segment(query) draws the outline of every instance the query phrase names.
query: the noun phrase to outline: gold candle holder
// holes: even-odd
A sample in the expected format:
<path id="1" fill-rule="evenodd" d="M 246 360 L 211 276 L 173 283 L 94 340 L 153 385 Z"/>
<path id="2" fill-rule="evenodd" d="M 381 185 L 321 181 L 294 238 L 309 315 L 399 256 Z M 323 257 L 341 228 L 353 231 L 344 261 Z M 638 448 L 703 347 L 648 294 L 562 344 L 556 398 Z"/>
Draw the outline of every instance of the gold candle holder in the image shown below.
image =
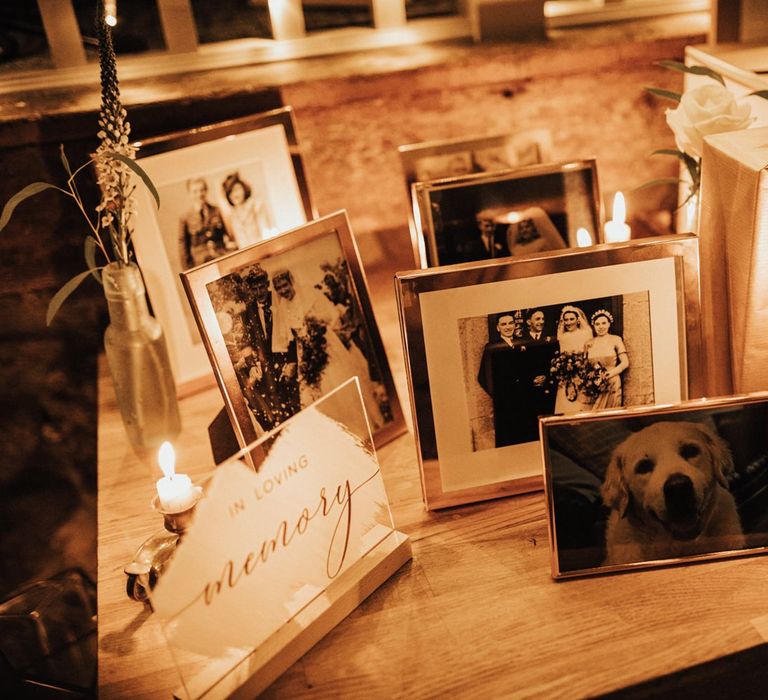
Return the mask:
<path id="1" fill-rule="evenodd" d="M 157 495 L 152 499 L 151 506 L 153 510 L 163 516 L 164 529 L 153 534 L 138 548 L 131 562 L 123 568 L 127 578 L 126 591 L 129 597 L 137 601 L 149 603 L 149 593 L 154 588 L 173 555 L 183 535 L 193 521 L 195 509 L 202 495 L 202 487 L 195 486 L 195 501 L 186 509 L 179 511 L 169 511 L 162 509 Z"/>

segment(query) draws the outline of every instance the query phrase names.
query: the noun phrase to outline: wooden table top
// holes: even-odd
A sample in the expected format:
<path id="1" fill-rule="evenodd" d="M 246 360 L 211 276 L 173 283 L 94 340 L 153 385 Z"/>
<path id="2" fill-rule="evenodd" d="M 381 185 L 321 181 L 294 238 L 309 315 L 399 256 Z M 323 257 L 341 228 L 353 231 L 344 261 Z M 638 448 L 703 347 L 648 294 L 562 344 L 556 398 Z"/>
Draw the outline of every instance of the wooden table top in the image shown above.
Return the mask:
<path id="1" fill-rule="evenodd" d="M 560 582 L 552 581 L 543 492 L 428 513 L 423 509 L 413 435 L 406 433 L 377 452 L 397 528 L 412 538 L 414 558 L 266 690 L 265 697 L 435 697 L 447 694 L 476 697 L 582 697 L 619 689 L 765 642 L 753 621 L 767 615 L 768 557 L 750 557 Z M 99 619 L 99 687 L 102 698 L 167 698 L 180 683 L 159 627 L 148 608 L 126 597 L 124 567 L 140 544 L 163 525 L 149 505 L 154 492 L 153 455 L 136 455 L 127 443 L 108 374 L 104 368 L 99 381 L 98 611 Z M 179 470 L 199 477 L 213 467 L 206 428 L 223 403 L 215 386 L 181 401 L 183 433 L 176 441 Z M 372 284 L 374 306 L 401 400 L 407 404 L 403 359 L 389 274 Z"/>

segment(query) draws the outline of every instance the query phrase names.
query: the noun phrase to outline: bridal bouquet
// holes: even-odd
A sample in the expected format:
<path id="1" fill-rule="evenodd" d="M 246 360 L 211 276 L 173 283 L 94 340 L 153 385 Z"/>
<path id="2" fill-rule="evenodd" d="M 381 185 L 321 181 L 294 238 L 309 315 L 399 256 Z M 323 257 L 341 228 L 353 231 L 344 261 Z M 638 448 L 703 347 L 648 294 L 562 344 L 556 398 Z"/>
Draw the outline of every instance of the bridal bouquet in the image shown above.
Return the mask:
<path id="1" fill-rule="evenodd" d="M 610 378 L 607 369 L 598 361 L 592 361 L 586 360 L 581 377 L 582 381 L 581 391 L 591 403 L 600 396 L 608 391 Z"/>
<path id="2" fill-rule="evenodd" d="M 309 386 L 315 387 L 319 384 L 323 373 L 328 364 L 329 359 L 326 347 L 327 343 L 326 335 L 327 329 L 324 323 L 312 316 L 307 316 L 304 321 L 304 326 L 296 336 L 300 346 L 299 374 Z"/>
<path id="3" fill-rule="evenodd" d="M 564 388 L 569 401 L 575 401 L 578 393 L 582 389 L 584 373 L 588 362 L 585 352 L 563 352 L 557 351 L 552 359 L 550 369 L 550 380 L 552 384 Z"/>

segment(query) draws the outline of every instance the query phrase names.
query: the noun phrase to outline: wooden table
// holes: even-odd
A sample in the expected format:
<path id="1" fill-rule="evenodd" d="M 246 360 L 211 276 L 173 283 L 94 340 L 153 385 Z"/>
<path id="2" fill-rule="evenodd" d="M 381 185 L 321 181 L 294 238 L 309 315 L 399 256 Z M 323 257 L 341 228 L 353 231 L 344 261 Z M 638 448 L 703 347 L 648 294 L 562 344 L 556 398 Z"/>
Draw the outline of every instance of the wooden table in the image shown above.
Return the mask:
<path id="1" fill-rule="evenodd" d="M 752 557 L 554 583 L 550 578 L 544 495 L 539 493 L 429 513 L 423 510 L 413 436 L 409 432 L 379 450 L 379 456 L 396 526 L 413 540 L 413 559 L 271 686 L 266 697 L 437 697 L 449 694 L 470 697 L 582 697 L 621 688 L 758 645 L 765 640 L 752 622 L 768 614 L 768 557 Z M 99 678 L 101 698 L 167 698 L 180 683 L 158 625 L 147 608 L 126 598 L 123 568 L 141 542 L 162 525 L 149 506 L 153 491 L 153 455 L 137 456 L 127 444 L 107 372 L 100 378 L 98 544 Z M 181 401 L 184 430 L 178 441 L 178 463 L 195 478 L 212 468 L 207 426 L 222 405 L 218 389 L 212 388 Z M 374 305 L 401 398 L 407 403 L 402 356 L 389 272 L 371 277 Z"/>

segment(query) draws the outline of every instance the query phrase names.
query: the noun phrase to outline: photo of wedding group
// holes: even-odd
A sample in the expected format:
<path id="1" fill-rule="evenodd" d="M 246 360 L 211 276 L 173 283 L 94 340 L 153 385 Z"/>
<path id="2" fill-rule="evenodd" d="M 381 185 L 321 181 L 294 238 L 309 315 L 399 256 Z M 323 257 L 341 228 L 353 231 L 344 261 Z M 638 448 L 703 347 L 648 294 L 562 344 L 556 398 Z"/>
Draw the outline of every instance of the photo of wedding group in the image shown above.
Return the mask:
<path id="1" fill-rule="evenodd" d="M 654 396 L 648 292 L 628 294 L 566 302 L 555 305 L 506 310 L 484 316 L 458 320 L 464 370 L 464 381 L 475 451 L 529 442 L 538 440 L 538 417 L 543 415 L 568 414 L 652 403 Z"/>
<path id="2" fill-rule="evenodd" d="M 239 267 L 207 284 L 206 288 L 221 333 L 254 427 L 258 434 L 270 430 L 354 376 L 358 377 L 372 432 L 392 420 L 392 409 L 353 282 L 336 233 L 331 232 L 306 243 L 300 250 L 285 251 Z"/>

